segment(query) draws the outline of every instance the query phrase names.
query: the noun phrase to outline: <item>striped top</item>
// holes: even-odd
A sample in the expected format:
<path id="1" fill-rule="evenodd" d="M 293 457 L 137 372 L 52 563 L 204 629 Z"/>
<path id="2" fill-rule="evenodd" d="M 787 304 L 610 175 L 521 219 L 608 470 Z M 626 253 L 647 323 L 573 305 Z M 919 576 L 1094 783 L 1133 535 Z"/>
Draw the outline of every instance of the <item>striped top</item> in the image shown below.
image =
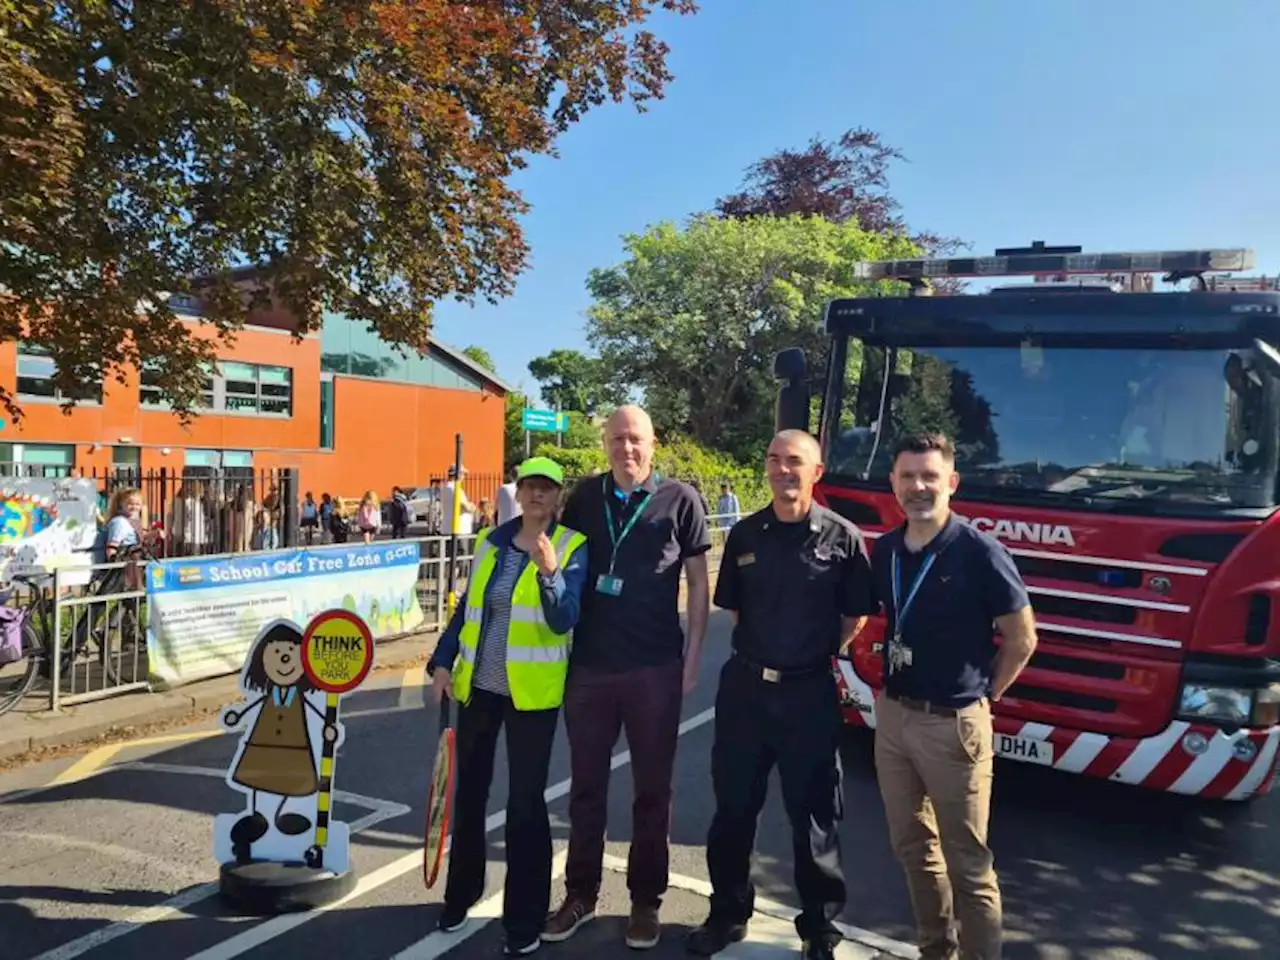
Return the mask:
<path id="1" fill-rule="evenodd" d="M 478 644 L 474 684 L 477 689 L 509 697 L 510 691 L 506 670 L 507 636 L 511 617 L 512 597 L 518 580 L 528 559 L 528 555 L 517 548 L 513 542 L 503 554 L 503 564 L 493 572 L 485 601 L 484 618 L 484 629 Z"/>

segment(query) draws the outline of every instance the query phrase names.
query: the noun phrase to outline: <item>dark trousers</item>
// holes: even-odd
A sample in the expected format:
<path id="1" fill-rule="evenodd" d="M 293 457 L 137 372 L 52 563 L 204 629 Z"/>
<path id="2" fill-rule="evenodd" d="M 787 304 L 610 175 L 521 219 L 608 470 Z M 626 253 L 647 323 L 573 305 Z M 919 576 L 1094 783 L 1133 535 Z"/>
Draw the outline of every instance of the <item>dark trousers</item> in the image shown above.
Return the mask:
<path id="1" fill-rule="evenodd" d="M 509 781 L 505 835 L 507 867 L 504 895 L 503 925 L 510 940 L 521 944 L 540 935 L 549 909 L 552 862 L 552 841 L 545 797 L 558 710 L 517 711 L 509 698 L 474 689 L 469 704 L 460 705 L 456 735 L 457 763 L 453 830 L 445 899 L 449 909 L 470 909 L 483 895 L 487 862 L 485 820 L 499 729 L 505 726 Z"/>
<path id="2" fill-rule="evenodd" d="M 633 829 L 628 861 L 628 887 L 634 904 L 658 907 L 668 884 L 668 844 L 672 797 L 672 771 L 677 741 L 682 697 L 682 661 L 675 660 L 662 666 L 614 672 L 576 668 L 570 672 L 565 699 L 565 720 L 571 752 L 570 838 L 566 871 L 566 889 L 571 896 L 595 899 L 601 883 L 612 752 L 622 729 L 626 732 L 634 784 Z"/>
<path id="3" fill-rule="evenodd" d="M 765 801 L 769 775 L 775 763 L 778 767 L 784 804 L 791 824 L 796 886 L 802 908 L 795 925 L 802 940 L 840 936 L 832 922 L 842 912 L 846 898 L 837 826 L 843 814 L 842 770 L 838 753 L 842 726 L 835 680 L 827 670 L 808 678 L 771 683 L 750 672 L 740 659 L 731 658 L 722 669 L 716 703 L 715 736 L 712 752 L 712 776 L 716 808 L 707 842 L 707 860 L 712 887 L 711 916 L 729 923 L 746 923 L 753 913 L 755 892 L 749 874 L 759 815 Z"/>

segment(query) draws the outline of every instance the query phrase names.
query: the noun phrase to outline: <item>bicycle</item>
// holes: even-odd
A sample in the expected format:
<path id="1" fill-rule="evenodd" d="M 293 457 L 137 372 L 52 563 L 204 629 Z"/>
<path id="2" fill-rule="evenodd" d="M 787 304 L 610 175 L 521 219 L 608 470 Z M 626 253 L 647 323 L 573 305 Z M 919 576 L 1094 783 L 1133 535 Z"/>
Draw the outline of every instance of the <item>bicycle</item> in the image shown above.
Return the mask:
<path id="1" fill-rule="evenodd" d="M 41 570 L 9 576 L 10 582 L 28 587 L 32 601 L 21 609 L 22 621 L 20 628 L 22 658 L 6 666 L 12 669 L 9 676 L 0 671 L 0 716 L 8 712 L 30 693 L 41 675 L 52 684 L 52 652 L 55 648 L 54 625 L 54 600 L 48 595 L 54 576 Z M 118 606 L 104 617 L 102 605 L 93 604 L 88 615 L 75 617 L 67 641 L 60 646 L 59 677 L 65 682 L 78 660 L 96 646 L 95 658 L 102 669 L 105 687 L 121 683 L 121 661 L 112 655 L 109 639 L 113 632 L 122 637 L 127 633 L 134 637 L 145 656 L 145 634 L 135 610 Z M 126 585 L 125 567 L 108 571 L 91 583 L 90 594 L 100 596 L 123 592 Z M 148 549 L 140 545 L 129 549 L 127 559 L 155 559 Z"/>

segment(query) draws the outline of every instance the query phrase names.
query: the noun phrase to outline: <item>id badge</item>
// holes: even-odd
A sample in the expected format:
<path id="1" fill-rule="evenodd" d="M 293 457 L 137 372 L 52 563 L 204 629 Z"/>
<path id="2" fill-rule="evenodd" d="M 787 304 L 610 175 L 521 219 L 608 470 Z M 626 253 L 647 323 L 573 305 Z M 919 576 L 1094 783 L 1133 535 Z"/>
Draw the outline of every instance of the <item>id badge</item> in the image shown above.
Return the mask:
<path id="1" fill-rule="evenodd" d="M 622 578 L 610 575 L 600 575 L 597 580 L 596 587 L 596 591 L 604 595 L 616 597 L 621 595 L 623 584 Z"/>

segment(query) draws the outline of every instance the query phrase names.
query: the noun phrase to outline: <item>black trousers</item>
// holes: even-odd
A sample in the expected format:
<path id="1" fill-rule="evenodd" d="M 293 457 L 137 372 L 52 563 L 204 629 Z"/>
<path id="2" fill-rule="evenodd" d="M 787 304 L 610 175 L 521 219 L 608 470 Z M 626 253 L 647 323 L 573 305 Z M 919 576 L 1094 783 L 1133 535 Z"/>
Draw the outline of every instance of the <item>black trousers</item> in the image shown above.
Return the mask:
<path id="1" fill-rule="evenodd" d="M 509 782 L 505 834 L 507 867 L 504 897 L 503 923 L 508 939 L 521 944 L 540 935 L 549 909 L 552 862 L 552 839 L 545 797 L 551 753 L 559 710 L 516 711 L 512 699 L 474 688 L 468 704 L 460 705 L 456 734 L 457 764 L 452 841 L 444 902 L 450 910 L 470 909 L 483 896 L 487 861 L 485 825 L 498 733 L 505 725 Z"/>
<path id="2" fill-rule="evenodd" d="M 711 918 L 731 923 L 746 923 L 753 913 L 755 891 L 749 875 L 759 815 L 765 801 L 770 771 L 777 764 L 785 807 L 791 824 L 796 886 L 802 908 L 795 925 L 802 940 L 840 937 L 832 921 L 843 911 L 846 895 L 837 827 L 843 815 L 842 771 L 839 756 L 842 721 L 834 677 L 827 670 L 803 679 L 771 683 L 750 672 L 737 658 L 731 658 L 722 669 L 716 703 L 712 772 L 716 810 L 707 840 L 707 860 L 712 887 Z"/>

